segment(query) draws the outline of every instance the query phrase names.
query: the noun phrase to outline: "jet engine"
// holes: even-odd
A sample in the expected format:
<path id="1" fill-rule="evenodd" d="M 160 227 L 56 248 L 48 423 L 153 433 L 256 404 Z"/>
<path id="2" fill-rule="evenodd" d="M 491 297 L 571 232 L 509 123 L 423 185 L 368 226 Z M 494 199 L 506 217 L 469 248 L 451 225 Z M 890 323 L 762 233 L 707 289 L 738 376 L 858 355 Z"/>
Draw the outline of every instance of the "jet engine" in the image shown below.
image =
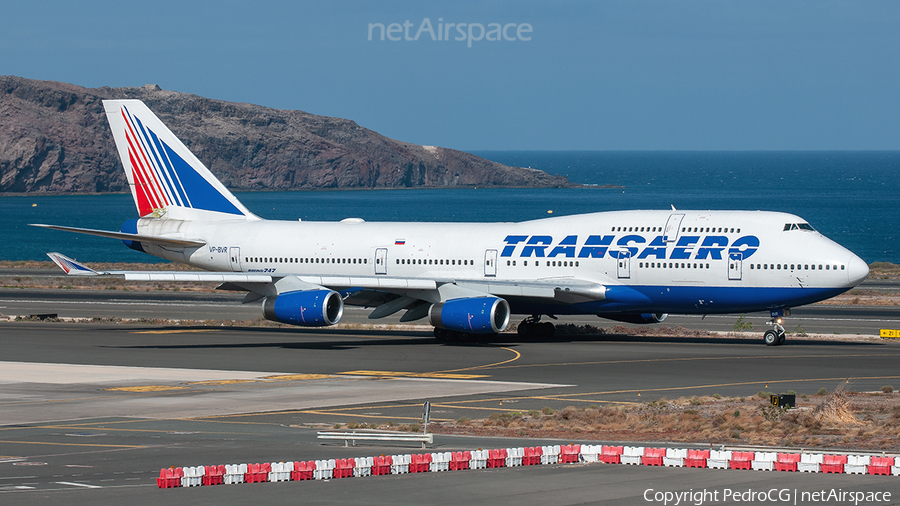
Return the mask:
<path id="1" fill-rule="evenodd" d="M 309 327 L 329 326 L 338 323 L 342 316 L 344 307 L 342 298 L 336 291 L 324 290 L 309 290 L 288 292 L 266 298 L 263 304 L 263 315 L 266 319 L 288 324 Z"/>
<path id="2" fill-rule="evenodd" d="M 495 297 L 474 297 L 453 299 L 432 305 L 429 311 L 429 320 L 434 327 L 466 333 L 481 334 L 496 333 L 505 330 L 509 322 L 510 314 L 509 304 L 503 299 Z"/>

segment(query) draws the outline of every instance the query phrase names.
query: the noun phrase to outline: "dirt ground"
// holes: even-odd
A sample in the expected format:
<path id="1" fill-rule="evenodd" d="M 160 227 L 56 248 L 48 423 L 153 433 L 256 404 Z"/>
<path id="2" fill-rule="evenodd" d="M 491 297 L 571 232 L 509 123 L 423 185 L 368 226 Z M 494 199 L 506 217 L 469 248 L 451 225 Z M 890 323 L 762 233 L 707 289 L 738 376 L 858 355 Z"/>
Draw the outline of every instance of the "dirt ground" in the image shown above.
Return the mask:
<path id="1" fill-rule="evenodd" d="M 638 441 L 708 443 L 712 445 L 753 445 L 796 448 L 849 449 L 900 452 L 900 394 L 886 385 L 883 392 L 854 392 L 839 390 L 808 395 L 798 394 L 795 408 L 783 409 L 771 405 L 768 392 L 761 392 L 752 398 L 698 397 L 661 400 L 644 404 L 628 403 L 580 408 L 570 407 L 557 411 L 545 407 L 542 411 L 496 413 L 485 419 L 474 420 L 460 419 L 454 423 L 430 424 L 429 428 L 438 433 L 544 438 L 579 439 L 611 441 Z"/>

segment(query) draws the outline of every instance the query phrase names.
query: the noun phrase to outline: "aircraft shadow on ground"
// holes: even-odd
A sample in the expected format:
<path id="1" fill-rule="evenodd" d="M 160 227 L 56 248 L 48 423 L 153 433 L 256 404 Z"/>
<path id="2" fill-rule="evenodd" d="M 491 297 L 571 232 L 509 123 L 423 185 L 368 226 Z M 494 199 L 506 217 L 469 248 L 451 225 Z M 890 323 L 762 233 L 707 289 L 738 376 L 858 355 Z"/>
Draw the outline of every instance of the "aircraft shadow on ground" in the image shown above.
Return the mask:
<path id="1" fill-rule="evenodd" d="M 107 348 L 142 349 L 239 349 L 270 348 L 328 350 L 345 350 L 384 346 L 417 346 L 438 344 L 449 347 L 459 347 L 492 345 L 513 346 L 529 343 L 555 343 L 580 342 L 698 344 L 724 344 L 764 346 L 761 338 L 689 337 L 629 335 L 625 334 L 563 334 L 550 337 L 525 337 L 514 334 L 502 334 L 490 336 L 478 336 L 462 341 L 437 341 L 430 332 L 416 331 L 346 329 L 267 328 L 250 327 L 226 327 L 227 332 L 248 334 L 246 342 L 236 343 L 211 342 L 197 343 L 185 342 L 174 344 L 153 344 L 114 346 L 103 346 Z M 862 342 L 807 339 L 793 339 L 788 338 L 784 345 L 772 349 L 776 350 L 785 347 L 808 347 L 825 345 L 842 347 L 881 346 L 885 343 L 868 341 Z M 296 336 L 299 340 L 290 342 L 260 342 L 259 337 L 287 337 Z M 210 329 L 202 326 L 184 327 L 161 327 L 160 331 L 193 331 Z M 203 333 L 208 338 L 216 335 Z M 303 340 L 308 337 L 315 340 Z"/>

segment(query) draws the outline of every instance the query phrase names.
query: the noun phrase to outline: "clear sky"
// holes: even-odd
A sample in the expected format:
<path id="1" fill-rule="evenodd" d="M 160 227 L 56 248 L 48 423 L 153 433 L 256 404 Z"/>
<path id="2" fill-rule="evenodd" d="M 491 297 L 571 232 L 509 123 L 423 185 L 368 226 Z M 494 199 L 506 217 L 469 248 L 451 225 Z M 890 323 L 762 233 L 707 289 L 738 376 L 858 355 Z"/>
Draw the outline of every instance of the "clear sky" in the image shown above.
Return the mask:
<path id="1" fill-rule="evenodd" d="M 348 118 L 394 139 L 466 150 L 900 150 L 900 2 L 893 0 L 802 1 L 690 0 L 496 1 L 220 1 L 208 2 L 153 0 L 149 2 L 9 0 L 2 2 L 3 29 L 0 33 L 0 73 L 95 87 L 139 86 L 147 83 L 207 97 Z"/>

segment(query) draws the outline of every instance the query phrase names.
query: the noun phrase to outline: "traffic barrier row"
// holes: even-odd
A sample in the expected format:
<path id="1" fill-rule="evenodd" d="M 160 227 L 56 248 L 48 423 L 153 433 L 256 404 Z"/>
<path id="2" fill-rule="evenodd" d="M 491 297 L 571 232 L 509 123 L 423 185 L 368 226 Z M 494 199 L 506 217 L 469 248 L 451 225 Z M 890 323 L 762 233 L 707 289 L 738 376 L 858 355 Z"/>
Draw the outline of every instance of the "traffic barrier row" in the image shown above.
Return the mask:
<path id="1" fill-rule="evenodd" d="M 162 468 L 157 483 L 159 488 L 171 488 L 230 484 L 333 479 L 401 474 L 586 462 L 595 463 L 743 470 L 882 475 L 900 476 L 900 457 L 860 455 L 835 455 L 811 453 L 796 453 L 682 449 L 629 446 L 591 445 L 564 445 L 432 453 L 322 460 Z"/>

